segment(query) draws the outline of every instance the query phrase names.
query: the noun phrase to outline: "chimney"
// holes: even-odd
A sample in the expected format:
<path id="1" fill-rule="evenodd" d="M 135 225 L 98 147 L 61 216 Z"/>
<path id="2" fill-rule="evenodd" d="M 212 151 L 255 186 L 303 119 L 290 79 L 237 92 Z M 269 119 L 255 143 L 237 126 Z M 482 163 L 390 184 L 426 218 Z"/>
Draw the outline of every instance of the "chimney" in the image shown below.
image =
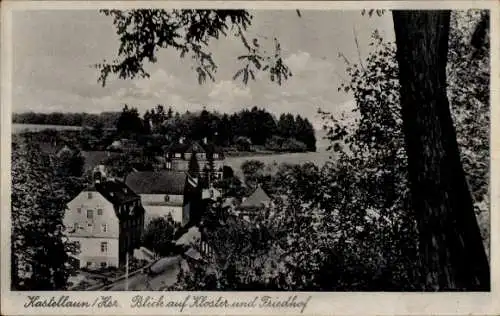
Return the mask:
<path id="1" fill-rule="evenodd" d="M 179 140 L 179 144 L 183 144 L 184 142 L 184 137 L 180 137 Z"/>
<path id="2" fill-rule="evenodd" d="M 203 140 L 203 144 L 205 144 L 206 146 L 207 142 L 207 137 L 204 137 Z"/>

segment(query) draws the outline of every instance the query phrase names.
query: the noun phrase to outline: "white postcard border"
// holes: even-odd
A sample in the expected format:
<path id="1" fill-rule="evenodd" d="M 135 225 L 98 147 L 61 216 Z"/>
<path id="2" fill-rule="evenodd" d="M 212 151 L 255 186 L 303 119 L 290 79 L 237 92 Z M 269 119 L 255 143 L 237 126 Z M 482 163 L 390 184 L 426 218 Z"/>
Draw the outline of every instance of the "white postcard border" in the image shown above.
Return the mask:
<path id="1" fill-rule="evenodd" d="M 499 164 L 500 154 L 500 129 L 499 125 L 500 119 L 500 63 L 499 59 L 500 45 L 500 3 L 493 1 L 445 1 L 437 3 L 429 1 L 412 2 L 402 1 L 395 2 L 383 1 L 345 1 L 331 2 L 297 1 L 291 2 L 208 1 L 156 2 L 136 1 L 74 1 L 70 2 L 58 1 L 3 1 L 2 6 L 2 32 L 1 129 L 1 240 L 1 314 L 10 315 L 108 315 L 112 314 L 129 315 L 172 315 L 176 314 L 231 315 L 293 315 L 300 314 L 300 308 L 246 308 L 188 307 L 193 301 L 187 302 L 184 309 L 177 307 L 149 307 L 137 308 L 131 307 L 134 297 L 139 295 L 157 298 L 163 295 L 165 300 L 182 302 L 187 298 L 193 300 L 194 296 L 207 296 L 216 300 L 221 296 L 230 302 L 247 300 L 257 296 L 257 306 L 264 296 L 271 296 L 277 300 L 297 296 L 297 301 L 309 299 L 303 314 L 326 315 L 419 315 L 423 314 L 444 315 L 466 314 L 481 315 L 500 314 L 500 300 L 499 241 L 500 224 L 499 211 L 500 191 Z M 290 8 L 311 9 L 334 9 L 359 10 L 363 8 L 377 8 L 394 9 L 399 8 L 446 9 L 491 8 L 491 65 L 492 69 L 491 88 L 491 125 L 491 243 L 490 258 L 492 285 L 490 293 L 409 293 L 313 292 L 110 292 L 10 292 L 10 212 L 10 166 L 12 66 L 12 10 L 57 10 L 68 9 L 75 10 L 117 7 L 128 8 L 137 7 L 156 7 L 278 9 Z M 90 303 L 90 308 L 56 307 L 38 308 L 25 307 L 29 302 L 28 296 L 40 296 L 49 300 L 53 296 L 57 302 L 62 297 L 67 296 L 66 302 L 84 301 Z M 118 302 L 119 307 L 98 306 L 107 295 Z"/>

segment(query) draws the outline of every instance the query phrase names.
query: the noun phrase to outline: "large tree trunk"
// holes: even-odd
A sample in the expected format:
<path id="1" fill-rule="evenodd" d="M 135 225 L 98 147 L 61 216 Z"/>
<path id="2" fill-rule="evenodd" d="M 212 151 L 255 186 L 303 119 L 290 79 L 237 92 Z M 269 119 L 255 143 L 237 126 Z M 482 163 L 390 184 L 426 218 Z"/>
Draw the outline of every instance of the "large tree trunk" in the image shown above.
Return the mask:
<path id="1" fill-rule="evenodd" d="M 490 276 L 488 263 L 474 211 L 472 198 L 465 177 L 461 162 L 454 128 L 446 92 L 446 71 L 450 17 L 450 11 L 394 11 L 393 16 L 396 38 L 403 123 L 408 161 L 410 187 L 413 206 L 418 223 L 420 251 L 423 269 L 423 280 L 426 290 L 455 290 L 486 291 L 490 290 Z"/>

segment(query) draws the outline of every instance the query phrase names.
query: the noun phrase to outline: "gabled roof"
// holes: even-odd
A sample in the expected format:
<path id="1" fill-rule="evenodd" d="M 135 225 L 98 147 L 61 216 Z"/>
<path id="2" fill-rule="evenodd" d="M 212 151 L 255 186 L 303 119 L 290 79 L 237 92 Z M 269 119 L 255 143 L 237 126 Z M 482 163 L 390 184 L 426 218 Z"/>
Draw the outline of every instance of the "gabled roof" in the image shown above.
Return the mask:
<path id="1" fill-rule="evenodd" d="M 91 170 L 98 165 L 103 164 L 103 162 L 107 159 L 111 157 L 119 156 L 121 154 L 120 153 L 105 151 L 82 151 L 81 153 L 84 158 L 84 170 Z"/>
<path id="2" fill-rule="evenodd" d="M 138 194 L 166 194 L 183 195 L 186 181 L 186 174 L 183 172 L 163 170 L 159 171 L 139 171 L 130 173 L 126 178 L 125 182 L 132 190 Z"/>
<path id="3" fill-rule="evenodd" d="M 104 181 L 102 182 L 96 183 L 88 187 L 83 191 L 94 191 L 98 192 L 106 198 L 110 202 L 114 205 L 120 205 L 124 203 L 138 199 L 140 197 L 132 190 L 127 185 L 120 181 Z"/>
<path id="4" fill-rule="evenodd" d="M 212 143 L 208 143 L 206 144 L 195 141 L 184 140 L 184 142 L 182 143 L 177 142 L 168 147 L 166 151 L 172 153 L 195 153 L 193 152 L 200 153 L 223 153 L 223 150 L 219 147 Z"/>
<path id="5" fill-rule="evenodd" d="M 243 207 L 260 207 L 264 204 L 272 202 L 271 201 L 271 199 L 263 189 L 259 186 L 258 186 L 256 190 L 246 199 L 242 202 L 240 206 Z"/>
<path id="6" fill-rule="evenodd" d="M 190 141 L 184 140 L 182 143 L 178 142 L 172 144 L 167 150 L 168 152 L 175 153 L 187 153 L 185 152 L 192 153 L 194 152 L 199 153 L 204 153 L 205 151 L 204 149 L 198 142 L 194 141 Z"/>

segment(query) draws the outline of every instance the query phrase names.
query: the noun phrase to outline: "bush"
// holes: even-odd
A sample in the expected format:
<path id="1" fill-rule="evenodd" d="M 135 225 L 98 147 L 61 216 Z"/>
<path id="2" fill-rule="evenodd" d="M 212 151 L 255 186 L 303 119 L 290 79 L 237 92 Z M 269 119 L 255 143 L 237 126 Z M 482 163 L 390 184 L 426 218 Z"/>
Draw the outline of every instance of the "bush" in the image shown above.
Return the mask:
<path id="1" fill-rule="evenodd" d="M 167 256 L 173 253 L 174 248 L 173 245 L 175 231 L 179 228 L 179 224 L 173 221 L 172 217 L 169 215 L 165 217 L 157 217 L 151 220 L 148 224 L 146 228 L 144 233 L 142 242 L 143 246 L 161 256 Z"/>
<path id="2" fill-rule="evenodd" d="M 297 140 L 293 138 L 287 138 L 283 143 L 281 147 L 281 150 L 287 152 L 303 152 L 307 151 L 307 147 L 304 143 Z"/>

